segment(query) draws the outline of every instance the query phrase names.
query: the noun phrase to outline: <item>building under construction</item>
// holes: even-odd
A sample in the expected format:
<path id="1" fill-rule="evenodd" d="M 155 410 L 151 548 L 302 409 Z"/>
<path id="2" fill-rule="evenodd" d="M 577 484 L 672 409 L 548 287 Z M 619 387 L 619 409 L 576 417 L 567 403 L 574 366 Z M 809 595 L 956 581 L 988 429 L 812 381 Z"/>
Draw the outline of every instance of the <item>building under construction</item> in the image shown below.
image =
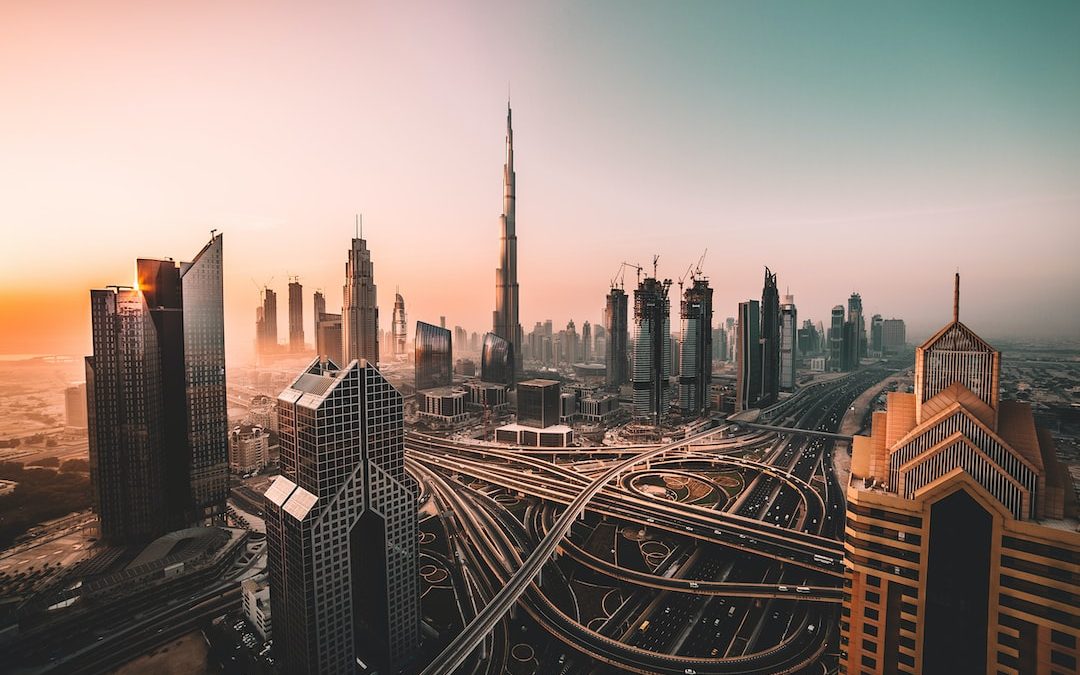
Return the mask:
<path id="1" fill-rule="evenodd" d="M 633 412 L 635 417 L 648 419 L 658 425 L 667 413 L 670 403 L 671 352 L 669 288 L 672 282 L 668 279 L 661 281 L 655 278 L 655 270 L 653 276 L 640 281 L 634 293 L 634 331 L 635 339 L 631 377 L 633 392 Z"/>

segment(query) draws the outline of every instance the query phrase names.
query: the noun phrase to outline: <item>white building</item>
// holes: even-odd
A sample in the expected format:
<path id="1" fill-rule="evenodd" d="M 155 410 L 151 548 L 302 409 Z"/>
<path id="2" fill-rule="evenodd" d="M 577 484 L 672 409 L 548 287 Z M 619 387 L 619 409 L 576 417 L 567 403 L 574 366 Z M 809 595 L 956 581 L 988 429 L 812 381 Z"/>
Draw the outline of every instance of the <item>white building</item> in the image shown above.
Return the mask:
<path id="1" fill-rule="evenodd" d="M 265 467 L 269 458 L 269 435 L 260 425 L 241 425 L 234 428 L 229 435 L 229 469 L 235 473 L 244 474 L 258 471 Z"/>

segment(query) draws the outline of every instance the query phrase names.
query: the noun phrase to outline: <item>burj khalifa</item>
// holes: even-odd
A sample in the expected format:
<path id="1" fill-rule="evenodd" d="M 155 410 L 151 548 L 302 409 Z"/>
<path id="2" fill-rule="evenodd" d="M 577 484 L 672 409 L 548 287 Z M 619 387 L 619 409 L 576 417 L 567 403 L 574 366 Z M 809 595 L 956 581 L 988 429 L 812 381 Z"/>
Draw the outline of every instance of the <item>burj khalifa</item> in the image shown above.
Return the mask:
<path id="1" fill-rule="evenodd" d="M 511 110 L 508 103 L 507 114 L 506 151 L 506 161 L 504 167 L 504 182 L 503 213 L 500 219 L 501 227 L 499 266 L 496 270 L 496 302 L 493 314 L 493 333 L 511 344 L 513 357 L 514 371 L 511 381 L 515 384 L 522 369 L 522 331 L 519 321 L 519 288 L 517 274 L 517 241 L 515 223 L 515 176 L 513 160 L 513 136 L 511 120 Z"/>

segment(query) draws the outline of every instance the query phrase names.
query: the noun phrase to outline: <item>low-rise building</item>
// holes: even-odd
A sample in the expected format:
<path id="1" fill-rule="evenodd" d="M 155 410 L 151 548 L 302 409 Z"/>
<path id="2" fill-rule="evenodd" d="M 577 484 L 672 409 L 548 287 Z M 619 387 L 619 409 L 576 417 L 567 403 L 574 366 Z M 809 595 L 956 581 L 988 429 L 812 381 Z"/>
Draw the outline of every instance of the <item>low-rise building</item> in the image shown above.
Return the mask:
<path id="1" fill-rule="evenodd" d="M 270 586 L 265 583 L 261 584 L 252 579 L 246 579 L 241 585 L 243 608 L 247 619 L 256 629 L 264 642 L 272 638 L 271 625 Z"/>
<path id="2" fill-rule="evenodd" d="M 261 426 L 244 424 L 236 427 L 229 433 L 229 469 L 235 473 L 243 474 L 260 471 L 269 462 L 269 435 Z"/>

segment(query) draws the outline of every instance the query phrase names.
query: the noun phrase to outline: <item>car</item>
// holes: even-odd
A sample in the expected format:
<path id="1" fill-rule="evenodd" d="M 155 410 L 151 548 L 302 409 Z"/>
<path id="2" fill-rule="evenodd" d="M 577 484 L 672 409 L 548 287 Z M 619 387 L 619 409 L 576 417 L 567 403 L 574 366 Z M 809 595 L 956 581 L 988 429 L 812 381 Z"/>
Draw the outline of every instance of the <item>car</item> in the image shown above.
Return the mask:
<path id="1" fill-rule="evenodd" d="M 735 606 L 733 606 L 729 608 L 728 615 L 729 617 L 733 616 L 736 610 Z"/>
<path id="2" fill-rule="evenodd" d="M 690 526 L 684 526 L 684 528 L 686 531 L 693 532 L 693 528 Z"/>
<path id="3" fill-rule="evenodd" d="M 715 535 L 722 535 L 723 533 L 722 531 L 718 529 L 714 529 L 714 531 L 713 531 Z"/>
<path id="4" fill-rule="evenodd" d="M 695 588 L 693 589 L 699 588 L 699 584 L 695 581 L 690 581 L 688 585 L 689 585 L 690 588 Z"/>
<path id="5" fill-rule="evenodd" d="M 655 523 L 655 519 L 651 517 L 649 517 L 646 519 L 648 523 Z"/>
<path id="6" fill-rule="evenodd" d="M 796 588 L 796 592 L 806 594 L 810 593 L 810 591 L 809 587 L 803 586 L 799 586 Z"/>
<path id="7" fill-rule="evenodd" d="M 790 589 L 785 585 L 778 585 L 777 590 L 782 592 L 786 592 Z"/>
<path id="8" fill-rule="evenodd" d="M 694 669 L 690 668 L 686 668 L 684 671 L 685 675 L 696 675 L 696 671 Z"/>

